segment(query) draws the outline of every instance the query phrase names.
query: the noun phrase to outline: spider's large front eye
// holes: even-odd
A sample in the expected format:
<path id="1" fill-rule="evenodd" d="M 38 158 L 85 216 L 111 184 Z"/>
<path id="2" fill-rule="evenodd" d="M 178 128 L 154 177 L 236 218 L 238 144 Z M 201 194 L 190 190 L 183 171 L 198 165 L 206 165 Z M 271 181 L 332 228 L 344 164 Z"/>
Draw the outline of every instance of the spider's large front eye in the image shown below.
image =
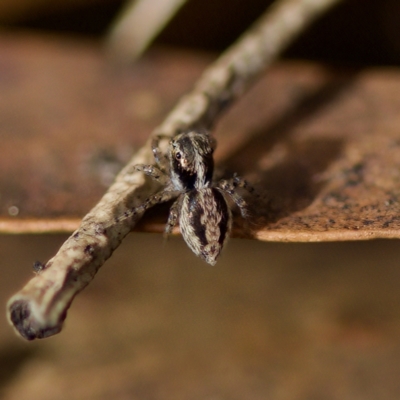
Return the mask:
<path id="1" fill-rule="evenodd" d="M 180 160 L 182 156 L 180 152 L 177 152 L 175 155 L 176 159 L 179 160 Z"/>

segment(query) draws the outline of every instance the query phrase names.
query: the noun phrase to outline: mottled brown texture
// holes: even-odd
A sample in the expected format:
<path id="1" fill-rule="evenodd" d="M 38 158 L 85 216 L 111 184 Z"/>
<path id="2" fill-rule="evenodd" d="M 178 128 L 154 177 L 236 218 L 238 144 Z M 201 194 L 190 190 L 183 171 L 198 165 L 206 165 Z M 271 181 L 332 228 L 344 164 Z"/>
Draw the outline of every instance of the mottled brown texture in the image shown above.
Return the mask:
<path id="1" fill-rule="evenodd" d="M 394 69 L 342 71 L 315 65 L 293 63 L 275 66 L 223 119 L 215 131 L 218 141 L 217 164 L 231 172 L 237 171 L 248 178 L 267 201 L 256 200 L 255 235 L 258 239 L 286 241 L 360 239 L 376 237 L 399 237 L 399 142 L 400 74 Z M 0 119 L 3 151 L 0 161 L 1 210 L 0 229 L 5 232 L 73 231 L 78 225 L 80 217 L 99 199 L 119 167 L 126 161 L 182 93 L 188 89 L 210 59 L 185 53 L 152 52 L 130 70 L 118 71 L 107 65 L 97 45 L 39 39 L 14 38 L 1 38 Z M 166 220 L 165 208 L 161 215 L 154 210 L 136 229 L 161 232 Z M 8 210 L 12 205 L 19 208 L 19 216 L 11 217 Z M 236 235 L 249 234 L 236 228 Z"/>
<path id="2" fill-rule="evenodd" d="M 342 73 L 324 68 L 305 66 L 286 66 L 268 76 L 255 88 L 258 110 L 267 108 L 268 101 L 261 100 L 261 87 L 272 89 L 275 96 L 275 106 L 286 96 L 285 113 L 280 112 L 274 117 L 250 115 L 243 109 L 241 114 L 253 119 L 249 128 L 241 126 L 247 134 L 235 155 L 227 157 L 225 163 L 246 175 L 253 176 L 260 190 L 265 192 L 270 201 L 266 208 L 258 208 L 255 220 L 259 227 L 255 237 L 265 240 L 304 241 L 337 240 L 400 237 L 399 211 L 400 179 L 400 142 L 399 138 L 400 76 L 395 69 L 364 70 Z M 285 75 L 290 77 L 290 86 L 279 90 L 278 83 Z M 277 83 L 271 85 L 275 75 Z M 221 129 L 226 129 L 223 123 Z"/>

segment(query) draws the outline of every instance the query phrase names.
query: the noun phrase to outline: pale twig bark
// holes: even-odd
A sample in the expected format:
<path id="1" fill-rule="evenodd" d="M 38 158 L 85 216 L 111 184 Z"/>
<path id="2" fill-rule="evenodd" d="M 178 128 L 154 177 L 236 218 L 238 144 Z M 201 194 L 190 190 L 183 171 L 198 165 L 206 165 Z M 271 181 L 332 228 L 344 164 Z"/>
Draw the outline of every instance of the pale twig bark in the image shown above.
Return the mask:
<path id="1" fill-rule="evenodd" d="M 157 35 L 165 26 L 181 7 L 185 4 L 187 0 L 131 0 L 124 8 L 114 23 L 107 37 L 106 42 L 107 48 L 116 59 L 128 62 L 133 60 L 141 55 L 146 49 Z"/>
<path id="2" fill-rule="evenodd" d="M 10 321 L 21 335 L 28 340 L 50 336 L 60 331 L 68 309 L 75 295 L 91 281 L 100 267 L 129 232 L 140 217 L 140 214 L 113 224 L 115 217 L 121 215 L 126 209 L 139 205 L 143 199 L 154 193 L 157 188 L 139 173 L 132 173 L 132 165 L 139 163 L 151 163 L 150 138 L 143 148 L 133 157 L 128 165 L 120 172 L 114 183 L 100 201 L 83 220 L 79 228 L 63 245 L 59 251 L 27 285 L 8 301 L 8 316 Z M 183 97 L 166 119 L 153 133 L 173 137 L 178 131 L 200 127 L 210 127 L 225 108 L 243 93 L 251 83 L 276 57 L 287 45 L 316 18 L 341 0 L 280 0 L 247 32 L 212 65 L 208 68 L 195 86 L 192 92 Z"/>

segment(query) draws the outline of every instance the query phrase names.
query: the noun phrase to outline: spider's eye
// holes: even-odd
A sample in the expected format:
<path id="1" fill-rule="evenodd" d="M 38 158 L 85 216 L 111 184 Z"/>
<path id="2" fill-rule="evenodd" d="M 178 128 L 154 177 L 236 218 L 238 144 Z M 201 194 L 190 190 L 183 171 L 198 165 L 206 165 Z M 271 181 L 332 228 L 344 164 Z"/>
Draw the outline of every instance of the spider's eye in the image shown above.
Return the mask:
<path id="1" fill-rule="evenodd" d="M 175 156 L 177 160 L 180 160 L 182 156 L 180 152 L 177 152 Z"/>

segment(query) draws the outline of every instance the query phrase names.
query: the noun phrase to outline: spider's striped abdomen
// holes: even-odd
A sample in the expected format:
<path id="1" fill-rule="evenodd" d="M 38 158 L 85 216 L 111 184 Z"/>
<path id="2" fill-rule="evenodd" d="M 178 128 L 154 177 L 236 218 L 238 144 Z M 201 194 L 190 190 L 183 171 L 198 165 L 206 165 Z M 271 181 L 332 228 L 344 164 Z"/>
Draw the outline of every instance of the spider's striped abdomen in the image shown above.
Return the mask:
<path id="1" fill-rule="evenodd" d="M 199 190 L 195 189 L 183 194 L 182 206 L 180 214 L 180 227 L 183 238 L 192 251 L 211 265 L 215 265 L 216 260 L 228 238 L 231 227 L 231 212 L 224 196 L 217 188 L 205 188 Z"/>

